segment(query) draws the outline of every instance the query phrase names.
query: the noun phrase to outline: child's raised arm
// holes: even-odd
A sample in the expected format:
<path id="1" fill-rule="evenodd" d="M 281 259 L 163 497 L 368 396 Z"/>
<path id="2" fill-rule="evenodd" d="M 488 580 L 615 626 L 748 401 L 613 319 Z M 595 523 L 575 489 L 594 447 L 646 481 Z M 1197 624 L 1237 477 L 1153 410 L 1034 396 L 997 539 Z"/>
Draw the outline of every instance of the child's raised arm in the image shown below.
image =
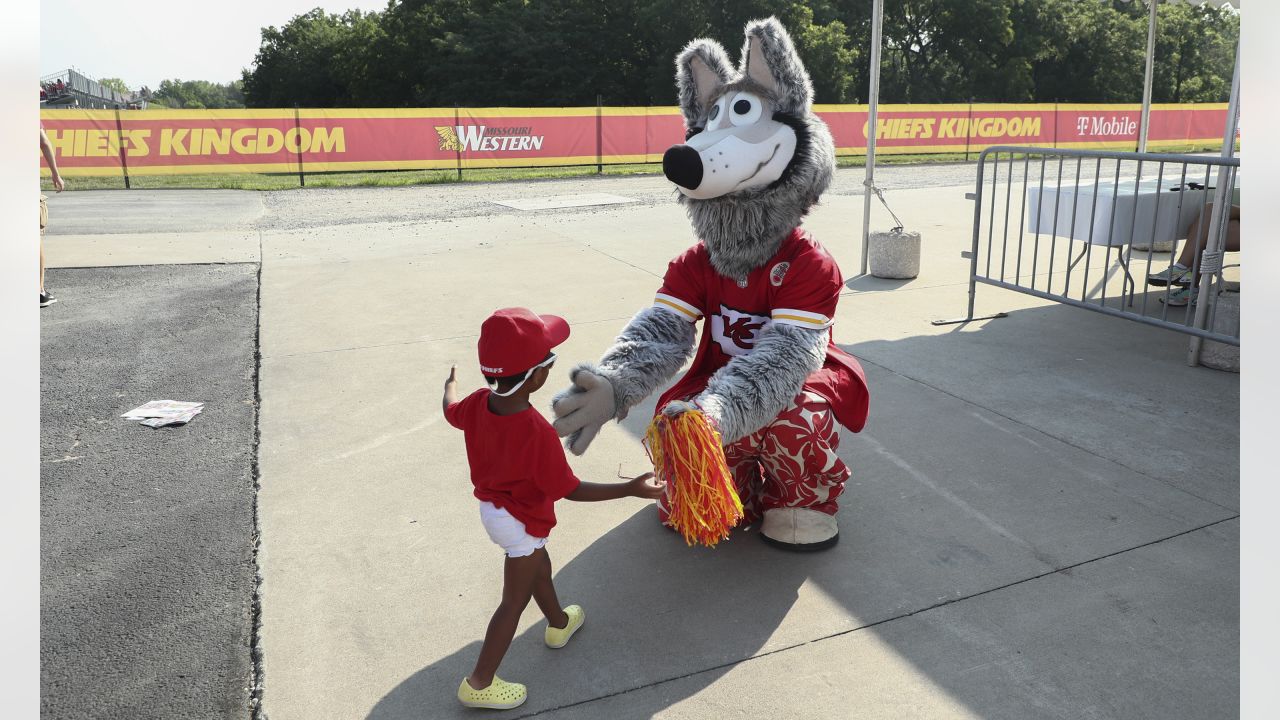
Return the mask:
<path id="1" fill-rule="evenodd" d="M 442 402 L 442 412 L 447 412 L 448 407 L 457 401 L 456 392 L 456 365 L 452 365 L 449 375 L 444 384 L 444 392 Z"/>
<path id="2" fill-rule="evenodd" d="M 610 500 L 625 497 L 636 497 L 648 499 L 657 499 L 661 496 L 665 488 L 665 483 L 654 479 L 654 473 L 650 472 L 630 480 L 625 483 L 597 483 L 582 481 L 574 491 L 568 495 L 567 499 L 580 502 L 588 502 Z"/>

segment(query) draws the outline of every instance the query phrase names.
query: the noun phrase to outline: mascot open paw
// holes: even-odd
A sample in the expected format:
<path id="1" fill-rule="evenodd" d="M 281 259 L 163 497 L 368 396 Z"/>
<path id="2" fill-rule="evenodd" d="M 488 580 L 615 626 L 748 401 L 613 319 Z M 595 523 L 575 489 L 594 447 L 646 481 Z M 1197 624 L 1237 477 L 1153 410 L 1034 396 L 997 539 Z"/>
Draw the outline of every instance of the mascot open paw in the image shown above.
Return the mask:
<path id="1" fill-rule="evenodd" d="M 865 425 L 869 397 L 859 361 L 835 345 L 830 334 L 844 277 L 832 256 L 800 224 L 830 183 L 835 167 L 834 143 L 826 126 L 812 111 L 812 84 L 787 32 L 774 17 L 747 24 L 741 59 L 735 70 L 721 44 L 709 39 L 693 40 L 676 58 L 677 91 L 687 138 L 664 154 L 664 172 L 675 186 L 700 241 L 671 261 L 652 305 L 635 315 L 592 371 L 608 382 L 614 398 L 613 416 L 619 418 L 670 379 L 697 349 L 690 368 L 656 403 L 660 417 L 683 417 L 697 407 L 718 433 L 728 474 L 743 508 L 739 527 L 763 519 L 762 535 L 772 543 L 805 550 L 830 547 L 839 535 L 835 512 L 850 471 L 838 455 L 839 424 L 857 433 Z M 577 408 L 557 400 L 555 426 L 562 436 L 589 431 L 600 412 L 584 425 L 570 419 Z M 660 521 L 671 526 L 674 483 L 668 483 L 668 495 L 658 502 Z M 570 440 L 570 448 L 586 448 L 580 434 Z"/>
<path id="2" fill-rule="evenodd" d="M 571 372 L 571 386 L 553 397 L 553 412 L 556 418 L 553 426 L 561 437 L 568 436 L 568 448 L 576 455 L 582 455 L 605 423 L 614 418 L 625 416 L 625 410 L 619 416 L 612 385 L 599 371 L 588 364 L 582 364 Z"/>

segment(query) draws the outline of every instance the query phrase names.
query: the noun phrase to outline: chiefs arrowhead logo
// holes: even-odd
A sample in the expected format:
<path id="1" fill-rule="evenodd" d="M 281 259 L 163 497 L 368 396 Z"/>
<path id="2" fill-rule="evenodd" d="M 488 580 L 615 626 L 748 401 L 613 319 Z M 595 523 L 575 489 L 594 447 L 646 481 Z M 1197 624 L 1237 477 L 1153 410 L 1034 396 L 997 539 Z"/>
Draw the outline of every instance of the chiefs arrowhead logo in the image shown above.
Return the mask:
<path id="1" fill-rule="evenodd" d="M 712 317 L 712 337 L 726 354 L 733 356 L 746 355 L 752 351 L 760 333 L 770 322 L 770 318 L 739 312 L 721 304 L 720 313 Z"/>

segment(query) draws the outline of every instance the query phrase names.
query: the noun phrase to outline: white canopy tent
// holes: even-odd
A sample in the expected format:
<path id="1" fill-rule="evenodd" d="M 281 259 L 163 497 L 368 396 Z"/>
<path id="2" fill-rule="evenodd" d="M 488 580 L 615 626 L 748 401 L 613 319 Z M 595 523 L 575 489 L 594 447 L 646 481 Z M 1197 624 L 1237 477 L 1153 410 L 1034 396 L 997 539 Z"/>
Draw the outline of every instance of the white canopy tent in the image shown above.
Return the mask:
<path id="1" fill-rule="evenodd" d="M 868 247 L 871 201 L 871 196 L 875 190 L 874 180 L 877 119 L 882 40 L 883 0 L 873 0 L 870 72 L 868 98 L 869 107 L 866 169 L 862 247 L 861 274 L 866 275 L 868 271 Z M 1228 5 L 1238 9 L 1240 0 L 1136 0 L 1148 4 L 1150 8 L 1144 84 L 1138 151 L 1145 152 L 1148 134 L 1155 41 L 1156 18 L 1158 2 L 1201 5 L 1207 2 L 1217 6 Z M 1233 80 L 1224 138 L 1223 155 L 1228 158 L 1233 154 L 1238 110 L 1239 76 L 1239 46 L 1237 46 L 1235 74 Z M 1216 212 L 1211 225 L 1211 238 L 1217 238 L 1217 216 Z"/>

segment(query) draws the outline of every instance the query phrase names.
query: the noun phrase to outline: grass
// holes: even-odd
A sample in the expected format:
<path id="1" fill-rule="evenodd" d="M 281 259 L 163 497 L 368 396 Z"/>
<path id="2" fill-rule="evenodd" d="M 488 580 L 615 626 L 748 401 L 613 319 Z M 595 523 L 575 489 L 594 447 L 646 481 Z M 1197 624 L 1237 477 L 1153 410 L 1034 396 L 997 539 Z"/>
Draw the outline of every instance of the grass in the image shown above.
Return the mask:
<path id="1" fill-rule="evenodd" d="M 963 153 L 943 153 L 922 155 L 910 154 L 878 154 L 876 160 L 876 166 L 893 165 L 904 165 L 934 163 L 952 163 L 975 162 L 979 153 L 974 152 L 967 155 Z M 837 156 L 837 168 L 860 167 L 866 167 L 866 156 L 860 155 L 856 156 Z"/>
<path id="2" fill-rule="evenodd" d="M 472 169 L 463 170 L 461 180 L 456 170 L 380 171 L 323 173 L 306 174 L 305 181 L 307 188 L 394 187 L 464 182 L 495 182 L 597 176 L 596 165 L 563 167 Z M 134 175 L 129 178 L 132 189 L 224 189 L 270 191 L 298 189 L 299 176 L 288 173 L 258 174 L 252 173 L 155 175 Z M 976 162 L 978 152 L 917 155 L 895 154 L 877 156 L 877 165 L 903 165 L 933 163 Z M 66 177 L 68 190 L 125 189 L 124 178 L 118 175 L 97 177 Z M 661 174 L 661 163 L 606 165 L 600 174 L 610 176 Z M 843 156 L 837 158 L 837 168 L 865 167 L 866 156 Z M 1161 150 L 1168 153 L 1201 152 L 1218 148 L 1199 146 Z M 53 191 L 48 178 L 41 178 L 41 190 Z"/>
<path id="3" fill-rule="evenodd" d="M 130 186 L 134 189 L 227 189 L 267 191 L 296 189 L 300 187 L 297 173 L 231 173 L 222 174 L 162 175 L 130 176 Z M 396 187 L 460 182 L 457 170 L 440 170 L 339 172 L 305 174 L 305 187 Z M 596 174 L 596 166 L 526 168 L 467 169 L 463 171 L 461 182 L 494 182 L 554 178 L 582 177 Z M 124 181 L 122 176 L 65 177 L 68 189 L 83 190 L 124 189 Z M 602 174 L 611 176 L 661 173 L 661 164 L 605 165 Z M 52 190 L 51 182 L 43 177 L 40 186 L 45 190 Z"/>

